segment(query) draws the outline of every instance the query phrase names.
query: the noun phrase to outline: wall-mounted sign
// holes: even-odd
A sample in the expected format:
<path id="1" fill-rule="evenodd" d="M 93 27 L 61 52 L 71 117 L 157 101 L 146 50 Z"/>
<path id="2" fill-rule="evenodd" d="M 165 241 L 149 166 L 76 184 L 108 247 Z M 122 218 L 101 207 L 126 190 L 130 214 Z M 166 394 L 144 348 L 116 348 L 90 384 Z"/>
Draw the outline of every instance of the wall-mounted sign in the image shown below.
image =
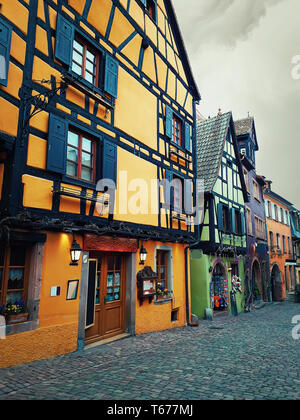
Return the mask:
<path id="1" fill-rule="evenodd" d="M 68 281 L 67 295 L 66 300 L 76 300 L 77 298 L 78 290 L 79 280 L 72 280 Z"/>
<path id="2" fill-rule="evenodd" d="M 157 273 L 153 272 L 152 268 L 148 266 L 142 270 L 138 273 L 137 277 L 138 295 L 138 296 L 140 303 L 141 306 L 146 298 L 150 299 L 149 300 L 149 303 L 151 303 L 153 299 L 156 294 L 157 281 L 158 279 Z"/>

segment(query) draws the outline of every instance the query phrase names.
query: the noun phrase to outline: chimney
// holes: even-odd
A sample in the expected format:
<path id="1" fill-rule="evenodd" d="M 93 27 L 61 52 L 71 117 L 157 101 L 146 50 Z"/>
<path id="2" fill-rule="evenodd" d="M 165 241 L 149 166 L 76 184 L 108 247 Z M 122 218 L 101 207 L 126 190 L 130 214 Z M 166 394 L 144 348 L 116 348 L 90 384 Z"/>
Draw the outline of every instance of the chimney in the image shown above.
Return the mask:
<path id="1" fill-rule="evenodd" d="M 271 191 L 272 190 L 272 186 L 271 188 L 272 184 L 272 181 L 270 180 L 265 180 L 266 186 L 267 189 Z"/>
<path id="2" fill-rule="evenodd" d="M 221 116 L 222 115 L 222 111 L 220 107 L 218 113 L 218 116 Z"/>

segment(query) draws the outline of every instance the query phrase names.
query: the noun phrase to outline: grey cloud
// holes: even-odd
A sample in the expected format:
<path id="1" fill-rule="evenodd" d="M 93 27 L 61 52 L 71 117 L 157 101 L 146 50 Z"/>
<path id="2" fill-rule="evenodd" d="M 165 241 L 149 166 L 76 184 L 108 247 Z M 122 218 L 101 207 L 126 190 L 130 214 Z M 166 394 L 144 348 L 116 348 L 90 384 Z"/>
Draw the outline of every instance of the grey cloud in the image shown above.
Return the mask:
<path id="1" fill-rule="evenodd" d="M 201 48 L 207 45 L 208 42 L 222 44 L 228 47 L 234 47 L 238 41 L 242 41 L 246 40 L 255 28 L 259 25 L 262 18 L 266 15 L 268 8 L 273 7 L 284 0 L 188 0 L 188 2 L 180 0 L 173 0 L 180 21 L 185 30 L 188 26 L 193 28 L 195 32 L 188 34 L 188 42 L 192 42 L 195 49 Z M 187 2 L 189 6 L 187 9 Z"/>

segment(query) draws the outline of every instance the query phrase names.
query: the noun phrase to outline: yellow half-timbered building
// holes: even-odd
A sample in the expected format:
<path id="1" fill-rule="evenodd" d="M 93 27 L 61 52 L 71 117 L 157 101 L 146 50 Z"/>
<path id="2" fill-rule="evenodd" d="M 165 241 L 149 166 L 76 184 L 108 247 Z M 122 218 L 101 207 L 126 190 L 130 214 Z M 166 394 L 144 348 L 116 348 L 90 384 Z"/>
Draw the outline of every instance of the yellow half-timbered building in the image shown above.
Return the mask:
<path id="1" fill-rule="evenodd" d="M 1 229 L 0 270 L 0 306 L 6 321 L 6 340 L 0 340 L 0 367 L 8 366 L 67 353 L 108 338 L 145 333 L 185 325 L 190 319 L 188 246 L 195 242 L 197 229 L 193 226 L 196 170 L 195 137 L 196 105 L 200 100 L 171 0 L 2 0 L 0 12 L 0 154 Z M 20 309 L 20 317 L 10 317 Z"/>

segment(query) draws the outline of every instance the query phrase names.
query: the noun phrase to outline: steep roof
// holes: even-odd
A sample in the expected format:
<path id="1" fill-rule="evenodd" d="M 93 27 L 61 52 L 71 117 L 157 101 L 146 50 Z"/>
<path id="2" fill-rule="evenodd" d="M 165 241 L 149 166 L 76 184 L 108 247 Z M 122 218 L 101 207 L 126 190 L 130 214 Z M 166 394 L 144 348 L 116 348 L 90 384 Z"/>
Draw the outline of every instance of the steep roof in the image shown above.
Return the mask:
<path id="1" fill-rule="evenodd" d="M 198 177 L 204 180 L 204 184 L 205 192 L 211 192 L 218 176 L 228 129 L 229 127 L 231 117 L 231 112 L 229 112 L 204 121 L 198 120 L 197 123 L 197 148 L 198 170 Z"/>
<path id="2" fill-rule="evenodd" d="M 216 117 L 202 121 L 198 119 L 197 124 L 197 152 L 198 178 L 204 180 L 204 191 L 208 193 L 212 192 L 218 176 L 222 160 L 222 158 L 228 131 L 231 127 L 234 148 L 243 192 L 244 200 L 246 203 L 248 200 L 248 196 L 241 162 L 235 132 L 232 114 L 230 111 L 226 113 L 217 115 Z"/>
<path id="3" fill-rule="evenodd" d="M 170 19 L 177 47 L 179 51 L 184 67 L 190 88 L 192 89 L 193 95 L 198 102 L 201 98 L 197 85 L 192 72 L 191 66 L 186 49 L 184 43 L 183 39 L 176 14 L 171 0 L 164 0 L 165 5 L 168 15 Z"/>
<path id="4" fill-rule="evenodd" d="M 249 117 L 239 120 L 235 121 L 234 123 L 236 134 L 237 137 L 248 134 L 251 135 L 253 131 L 254 133 L 254 139 L 256 147 L 256 150 L 259 150 L 256 136 L 256 132 L 255 127 L 254 118 L 249 116 Z"/>

